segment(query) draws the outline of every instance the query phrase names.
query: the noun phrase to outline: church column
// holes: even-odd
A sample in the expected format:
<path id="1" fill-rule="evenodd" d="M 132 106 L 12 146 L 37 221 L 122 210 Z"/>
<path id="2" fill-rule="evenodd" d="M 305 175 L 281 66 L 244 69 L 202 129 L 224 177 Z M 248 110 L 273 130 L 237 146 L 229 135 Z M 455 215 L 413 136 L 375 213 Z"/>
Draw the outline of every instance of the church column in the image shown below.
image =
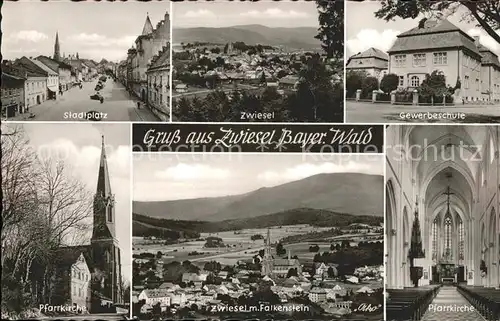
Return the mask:
<path id="1" fill-rule="evenodd" d="M 430 284 L 430 280 L 432 276 L 432 252 L 430 244 L 432 244 L 429 231 L 432 231 L 431 225 L 429 225 L 430 219 L 428 214 L 427 216 L 427 210 L 425 204 L 426 199 L 422 198 L 419 201 L 419 219 L 422 223 L 421 227 L 422 245 L 425 252 L 425 257 L 423 269 L 423 275 L 419 282 L 422 286 Z M 427 276 L 427 278 L 424 277 Z"/>

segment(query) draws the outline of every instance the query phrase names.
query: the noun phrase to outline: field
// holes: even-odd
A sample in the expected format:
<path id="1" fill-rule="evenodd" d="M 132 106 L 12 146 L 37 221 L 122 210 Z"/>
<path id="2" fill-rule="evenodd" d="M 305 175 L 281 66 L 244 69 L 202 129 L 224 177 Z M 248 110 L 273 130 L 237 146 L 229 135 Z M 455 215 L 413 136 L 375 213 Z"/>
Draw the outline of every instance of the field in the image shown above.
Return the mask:
<path id="1" fill-rule="evenodd" d="M 201 238 L 204 239 L 209 236 L 213 236 L 221 238 L 227 247 L 223 248 L 204 248 L 205 241 L 199 240 L 192 240 L 176 244 L 166 245 L 159 241 L 152 240 L 148 240 L 138 237 L 133 237 L 133 249 L 135 254 L 147 252 L 156 254 L 159 250 L 164 254 L 163 259 L 164 263 L 175 261 L 180 261 L 189 260 L 193 262 L 203 262 L 213 260 L 217 261 L 224 265 L 234 264 L 239 260 L 249 259 L 256 254 L 259 250 L 264 248 L 264 240 L 251 241 L 251 236 L 258 234 L 266 237 L 267 229 L 262 229 L 248 229 L 236 231 L 230 231 L 215 233 L 201 233 Z M 331 228 L 320 228 L 307 225 L 295 225 L 291 226 L 286 226 L 270 228 L 271 243 L 274 243 L 287 236 L 308 233 L 314 231 L 327 230 Z M 204 253 L 200 255 L 189 255 L 187 254 L 194 251 Z"/>

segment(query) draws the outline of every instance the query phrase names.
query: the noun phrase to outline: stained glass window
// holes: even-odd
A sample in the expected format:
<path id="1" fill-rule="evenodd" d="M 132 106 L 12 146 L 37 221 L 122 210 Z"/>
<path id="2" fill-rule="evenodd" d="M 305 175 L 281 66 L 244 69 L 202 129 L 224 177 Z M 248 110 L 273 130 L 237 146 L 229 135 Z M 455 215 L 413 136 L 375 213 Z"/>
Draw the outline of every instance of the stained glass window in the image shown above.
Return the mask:
<path id="1" fill-rule="evenodd" d="M 445 253 L 451 253 L 451 245 L 452 239 L 451 230 L 451 226 L 452 222 L 448 212 L 448 216 L 446 216 L 444 221 L 445 239 L 445 246 L 446 248 Z"/>
<path id="2" fill-rule="evenodd" d="M 463 222 L 460 218 L 459 221 L 459 231 L 458 229 L 459 235 L 459 259 L 462 260 L 464 259 L 464 244 L 465 240 L 464 235 L 464 229 Z"/>
<path id="3" fill-rule="evenodd" d="M 432 251 L 434 259 L 436 256 L 437 258 L 437 249 L 438 237 L 437 233 L 438 227 L 438 221 L 437 217 L 436 217 L 433 222 L 432 229 Z"/>

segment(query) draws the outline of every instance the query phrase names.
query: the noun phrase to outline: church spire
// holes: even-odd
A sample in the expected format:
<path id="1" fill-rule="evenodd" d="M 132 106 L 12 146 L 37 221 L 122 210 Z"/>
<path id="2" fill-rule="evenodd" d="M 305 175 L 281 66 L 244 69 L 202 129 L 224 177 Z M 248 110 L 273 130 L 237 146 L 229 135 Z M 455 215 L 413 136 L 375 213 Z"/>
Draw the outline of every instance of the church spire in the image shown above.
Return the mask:
<path id="1" fill-rule="evenodd" d="M 148 35 L 152 33 L 153 31 L 153 26 L 149 17 L 149 14 L 147 14 L 147 17 L 143 28 L 142 35 Z"/>
<path id="2" fill-rule="evenodd" d="M 61 56 L 60 55 L 60 46 L 59 41 L 58 32 L 56 32 L 56 36 L 55 40 L 54 51 L 53 59 L 57 61 L 60 61 Z"/>
<path id="3" fill-rule="evenodd" d="M 107 161 L 105 147 L 104 136 L 102 136 L 101 154 L 98 176 L 96 195 L 100 195 L 106 197 L 112 196 L 108 170 Z"/>

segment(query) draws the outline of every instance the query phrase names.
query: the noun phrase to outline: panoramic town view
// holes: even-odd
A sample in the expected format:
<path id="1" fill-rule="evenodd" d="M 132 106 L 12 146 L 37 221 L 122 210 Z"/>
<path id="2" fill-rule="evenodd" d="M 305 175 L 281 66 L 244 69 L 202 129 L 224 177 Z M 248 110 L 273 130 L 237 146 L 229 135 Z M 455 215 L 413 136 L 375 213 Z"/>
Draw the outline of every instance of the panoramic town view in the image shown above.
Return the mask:
<path id="1" fill-rule="evenodd" d="M 300 318 L 320 320 L 383 320 L 383 189 L 383 158 L 379 156 L 333 157 L 324 162 L 295 155 L 241 155 L 232 160 L 229 155 L 211 159 L 179 158 L 138 154 L 134 158 L 132 315 L 143 320 L 163 318 L 174 319 L 234 319 L 270 318 L 277 320 Z"/>
<path id="2" fill-rule="evenodd" d="M 173 120 L 199 122 L 206 121 L 263 122 L 343 122 L 343 104 L 344 4 L 340 1 L 318 1 L 304 2 L 177 2 L 173 4 L 173 19 L 174 27 L 172 32 L 173 66 L 172 76 Z"/>
<path id="3" fill-rule="evenodd" d="M 446 3 L 412 8 L 379 2 L 363 2 L 347 1 L 346 6 L 346 47 L 347 51 L 346 76 L 346 110 L 348 122 L 440 122 L 485 123 L 497 122 L 500 118 L 500 41 L 498 21 L 481 16 L 482 9 L 489 10 L 486 3 L 478 7 L 479 14 L 473 19 L 467 6 L 456 3 Z"/>
<path id="4" fill-rule="evenodd" d="M 125 124 L 67 124 L 41 123 L 7 124 L 3 123 L 1 136 L 2 156 L 2 225 L 1 320 L 48 319 L 119 320 L 130 314 L 131 257 L 130 237 L 130 163 L 125 156 L 130 148 L 128 138 L 131 129 Z"/>
<path id="5" fill-rule="evenodd" d="M 169 82 L 160 79 L 169 79 L 169 44 L 170 34 L 169 3 L 159 3 L 143 6 L 139 3 L 86 3 L 58 2 L 44 3 L 22 2 L 18 3 L 8 2 L 2 6 L 2 32 L 7 35 L 2 42 L 2 119 L 24 121 L 148 121 L 169 120 Z M 137 58 L 133 53 L 141 50 L 141 56 Z M 152 21 L 157 23 L 153 28 Z"/>

